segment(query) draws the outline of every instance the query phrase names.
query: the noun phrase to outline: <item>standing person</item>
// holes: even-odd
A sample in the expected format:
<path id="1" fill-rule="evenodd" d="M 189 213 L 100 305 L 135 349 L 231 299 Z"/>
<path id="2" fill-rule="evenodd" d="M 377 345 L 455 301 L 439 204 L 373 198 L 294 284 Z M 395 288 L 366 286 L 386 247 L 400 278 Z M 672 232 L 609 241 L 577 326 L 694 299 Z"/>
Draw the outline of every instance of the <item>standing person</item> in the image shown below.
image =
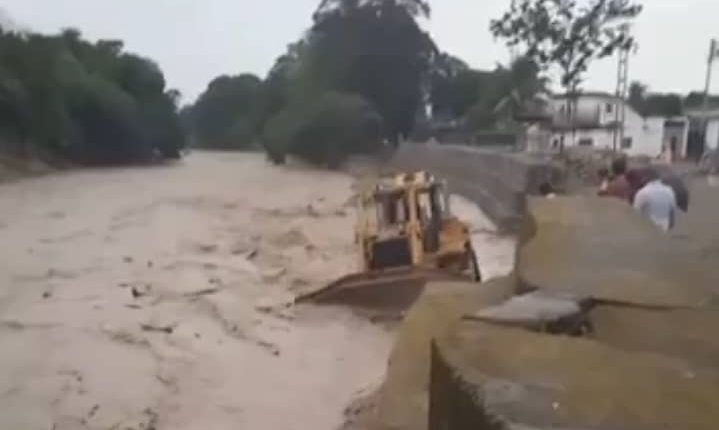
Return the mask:
<path id="1" fill-rule="evenodd" d="M 662 230 L 666 232 L 674 227 L 677 206 L 675 194 L 671 187 L 667 186 L 662 182 L 658 173 L 653 169 L 647 169 L 645 176 L 648 182 L 636 195 L 634 202 L 634 207 L 643 215 L 649 219 Z"/>
<path id="2" fill-rule="evenodd" d="M 545 183 L 540 184 L 539 189 L 540 194 L 544 197 L 548 199 L 553 199 L 557 197 L 557 195 L 555 191 L 553 186 L 549 183 L 547 182 L 543 182 Z"/>
<path id="3" fill-rule="evenodd" d="M 684 212 L 688 212 L 690 201 L 690 191 L 684 181 L 678 176 L 672 172 L 662 175 L 662 182 L 673 190 L 675 197 L 678 209 Z"/>
<path id="4" fill-rule="evenodd" d="M 626 177 L 630 187 L 630 198 L 629 202 L 633 204 L 635 197 L 639 190 L 641 189 L 646 185 L 647 181 L 644 174 L 643 169 L 639 168 L 635 168 L 627 170 Z"/>
<path id="5" fill-rule="evenodd" d="M 597 175 L 600 182 L 598 193 L 600 196 L 606 194 L 609 184 L 609 170 L 605 167 L 601 167 L 598 171 Z"/>
<path id="6" fill-rule="evenodd" d="M 630 202 L 631 198 L 631 188 L 626 176 L 627 164 L 625 158 L 617 158 L 612 162 L 611 169 L 613 177 L 612 178 L 604 191 L 600 190 L 599 195 L 601 196 L 614 197 Z"/>

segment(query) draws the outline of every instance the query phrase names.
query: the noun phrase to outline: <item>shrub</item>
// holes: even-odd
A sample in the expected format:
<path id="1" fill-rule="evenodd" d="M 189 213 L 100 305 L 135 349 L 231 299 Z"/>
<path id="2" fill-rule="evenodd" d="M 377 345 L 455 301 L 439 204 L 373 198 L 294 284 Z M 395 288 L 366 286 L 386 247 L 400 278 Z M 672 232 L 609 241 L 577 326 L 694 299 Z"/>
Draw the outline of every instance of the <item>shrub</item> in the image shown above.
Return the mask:
<path id="1" fill-rule="evenodd" d="M 328 92 L 320 95 L 307 104 L 295 103 L 284 109 L 266 124 L 264 135 L 264 145 L 272 161 L 282 161 L 285 155 L 293 155 L 317 165 L 329 167 L 338 167 L 350 154 L 367 153 L 380 148 L 382 121 L 371 105 L 360 96 L 333 92 Z"/>
<path id="2" fill-rule="evenodd" d="M 221 149 L 249 149 L 255 141 L 258 127 L 257 122 L 257 107 L 262 83 L 260 79 L 253 75 L 246 74 L 235 76 L 220 76 L 211 82 L 206 90 L 192 107 L 190 112 L 193 131 L 197 146 L 206 148 Z"/>

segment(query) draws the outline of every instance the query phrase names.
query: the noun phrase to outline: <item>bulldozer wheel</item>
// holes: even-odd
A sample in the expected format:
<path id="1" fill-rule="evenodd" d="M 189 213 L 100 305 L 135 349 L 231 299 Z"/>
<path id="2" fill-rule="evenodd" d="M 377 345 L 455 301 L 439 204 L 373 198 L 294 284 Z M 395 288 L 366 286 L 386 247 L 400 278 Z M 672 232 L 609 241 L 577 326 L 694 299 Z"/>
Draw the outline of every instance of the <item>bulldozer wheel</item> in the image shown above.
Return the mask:
<path id="1" fill-rule="evenodd" d="M 475 282 L 482 282 L 482 277 L 481 273 L 476 254 L 471 243 L 472 242 L 467 242 L 466 247 L 468 256 L 472 270 L 473 278 Z"/>

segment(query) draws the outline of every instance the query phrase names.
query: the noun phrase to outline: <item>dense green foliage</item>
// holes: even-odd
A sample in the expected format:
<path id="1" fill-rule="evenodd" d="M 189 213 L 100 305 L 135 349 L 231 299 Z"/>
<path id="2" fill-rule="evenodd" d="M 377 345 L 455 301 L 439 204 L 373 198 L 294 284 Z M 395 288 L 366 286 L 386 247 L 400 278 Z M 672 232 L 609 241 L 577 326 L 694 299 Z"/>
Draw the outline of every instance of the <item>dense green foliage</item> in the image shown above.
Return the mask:
<path id="1" fill-rule="evenodd" d="M 705 102 L 705 94 L 702 92 L 698 92 L 690 92 L 683 100 L 684 107 L 688 109 L 695 109 L 703 107 Z M 709 94 L 706 101 L 709 108 L 712 109 L 719 109 L 719 95 L 713 94 Z"/>
<path id="2" fill-rule="evenodd" d="M 465 130 L 474 131 L 512 128 L 517 125 L 517 118 L 532 100 L 540 93 L 546 92 L 546 80 L 540 77 L 538 67 L 528 58 L 518 58 L 508 68 L 500 65 L 493 70 L 479 70 L 471 69 L 462 61 L 446 54 L 440 54 L 432 67 L 430 100 L 434 117 L 442 122 L 451 121 L 461 121 Z"/>
<path id="3" fill-rule="evenodd" d="M 637 111 L 641 116 L 658 116 L 669 117 L 682 115 L 684 110 L 682 96 L 678 94 L 664 94 L 648 93 L 646 86 L 638 82 L 632 82 L 629 89 L 628 101 L 629 105 Z"/>
<path id="4" fill-rule="evenodd" d="M 424 118 L 426 105 L 432 105 L 434 119 L 449 120 L 476 128 L 489 129 L 512 120 L 522 103 L 544 89 L 544 81 L 539 78 L 539 69 L 531 60 L 521 59 L 509 67 L 499 67 L 489 71 L 473 70 L 460 60 L 438 50 L 428 34 L 421 29 L 418 20 L 429 17 L 430 11 L 427 2 L 420 0 L 322 0 L 313 17 L 313 25 L 299 41 L 290 45 L 286 53 L 280 56 L 263 83 L 251 76 L 221 77 L 212 82 L 197 102 L 186 114 L 197 145 L 218 148 L 248 148 L 258 144 L 265 148 L 272 160 L 282 162 L 287 155 L 295 155 L 320 164 L 334 165 L 350 154 L 376 150 L 382 141 L 395 143 L 412 132 L 418 118 Z"/>
<path id="5" fill-rule="evenodd" d="M 313 16 L 313 24 L 301 40 L 289 46 L 287 52 L 279 57 L 267 77 L 261 84 L 244 77 L 216 79 L 189 112 L 195 141 L 203 146 L 244 148 L 255 142 L 261 144 L 275 161 L 281 161 L 290 153 L 321 164 L 335 165 L 350 153 L 372 151 L 384 140 L 395 142 L 412 131 L 418 112 L 423 110 L 430 69 L 436 52 L 433 42 L 417 23 L 417 18 L 429 16 L 429 6 L 422 0 L 376 0 L 359 2 L 352 0 L 327 0 L 322 2 Z M 224 106 L 225 115 L 213 114 Z M 221 79 L 226 85 L 217 85 Z"/>
<path id="6" fill-rule="evenodd" d="M 251 146 L 257 134 L 258 127 L 256 115 L 262 81 L 254 75 L 245 74 L 234 77 L 222 76 L 214 79 L 196 103 L 192 112 L 192 120 L 194 127 L 197 146 L 204 147 L 228 149 L 243 149 Z"/>
<path id="7" fill-rule="evenodd" d="M 405 1 L 379 0 L 364 2 L 349 0 L 324 1 L 314 17 L 314 24 L 308 33 L 306 56 L 299 78 L 303 89 L 308 91 L 327 90 L 358 94 L 374 105 L 384 121 L 384 135 L 393 142 L 409 134 L 413 127 L 417 112 L 423 105 L 423 87 L 427 79 L 436 49 L 428 34 L 422 31 L 415 19 L 429 12 L 429 7 L 422 1 Z"/>
<path id="8" fill-rule="evenodd" d="M 481 93 L 486 87 L 487 81 L 493 73 L 470 69 L 468 65 L 460 59 L 442 52 L 436 59 L 432 68 L 430 81 L 431 87 L 430 100 L 434 116 L 446 119 L 454 119 L 463 117 L 470 108 L 478 102 Z"/>
<path id="9" fill-rule="evenodd" d="M 642 10 L 630 0 L 516 0 L 502 18 L 491 22 L 491 32 L 512 46 L 525 48 L 523 55 L 507 66 L 499 65 L 493 70 L 474 70 L 461 60 L 440 51 L 419 23 L 431 15 L 427 0 L 320 0 L 309 29 L 279 57 L 264 80 L 249 74 L 216 77 L 194 104 L 177 111 L 178 93 L 166 89 L 163 73 L 149 60 L 124 52 L 122 42 L 108 40 L 90 44 L 72 29 L 56 36 L 22 35 L 0 31 L 0 140 L 7 150 L 25 153 L 38 150 L 89 163 L 115 163 L 178 156 L 187 135 L 197 147 L 228 149 L 264 148 L 272 160 L 280 163 L 290 154 L 327 166 L 339 164 L 349 154 L 371 152 L 410 136 L 419 120 L 424 131 L 444 129 L 464 132 L 513 131 L 547 86 L 542 72 L 559 69 L 561 84 L 570 92 L 576 92 L 590 61 L 633 46 L 634 41 L 624 25 Z M 642 114 L 662 113 L 669 116 L 696 99 L 691 95 L 683 102 L 673 95 L 646 94 L 644 90 L 634 96 L 633 102 Z M 431 106 L 432 117 L 425 115 Z"/>
<path id="10" fill-rule="evenodd" d="M 82 40 L 78 31 L 68 30 L 57 36 L 45 36 L 34 34 L 17 34 L 0 31 L 0 134 L 5 142 L 14 142 L 14 146 L 1 149 L 23 155 L 37 151 L 86 163 L 111 163 L 145 161 L 160 156 L 177 158 L 185 140 L 176 111 L 177 92 L 166 90 L 163 74 L 152 61 L 124 52 L 122 43 L 117 41 L 100 41 L 94 44 Z"/>
<path id="11" fill-rule="evenodd" d="M 659 116 L 668 117 L 685 115 L 690 111 L 696 111 L 704 108 L 705 96 L 704 92 L 691 92 L 685 95 L 677 93 L 658 93 L 650 92 L 647 86 L 639 82 L 635 81 L 629 86 L 628 102 L 631 107 L 643 116 Z M 719 108 L 719 95 L 709 94 L 706 100 L 708 110 L 714 110 Z"/>
<path id="12" fill-rule="evenodd" d="M 516 118 L 538 94 L 546 91 L 546 80 L 540 77 L 538 67 L 530 60 L 526 58 L 519 58 L 508 67 L 499 66 L 484 79 L 477 102 L 466 114 L 470 128 L 475 129 L 511 128 L 516 126 L 518 122 Z"/>
<path id="13" fill-rule="evenodd" d="M 331 92 L 327 92 L 305 103 L 291 103 L 266 123 L 264 136 L 267 152 L 274 161 L 282 161 L 285 155 L 294 155 L 316 164 L 335 168 L 350 154 L 374 152 L 379 148 L 383 121 L 370 104 L 360 96 Z"/>

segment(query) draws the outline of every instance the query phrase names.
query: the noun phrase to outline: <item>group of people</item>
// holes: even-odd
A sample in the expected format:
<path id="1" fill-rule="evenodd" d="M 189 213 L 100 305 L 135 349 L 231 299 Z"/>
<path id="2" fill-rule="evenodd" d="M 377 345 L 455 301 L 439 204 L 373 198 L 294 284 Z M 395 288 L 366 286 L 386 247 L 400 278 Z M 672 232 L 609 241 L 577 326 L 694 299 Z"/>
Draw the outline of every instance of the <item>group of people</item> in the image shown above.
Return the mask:
<path id="1" fill-rule="evenodd" d="M 637 211 L 649 219 L 658 227 L 665 232 L 670 230 L 674 227 L 678 208 L 687 209 L 688 205 L 688 194 L 685 201 L 679 202 L 674 188 L 663 181 L 657 170 L 651 167 L 640 169 L 627 169 L 626 159 L 620 158 L 613 161 L 611 168 L 611 172 L 607 169 L 600 169 L 599 175 L 602 182 L 598 192 L 600 196 L 619 198 L 632 204 Z"/>

